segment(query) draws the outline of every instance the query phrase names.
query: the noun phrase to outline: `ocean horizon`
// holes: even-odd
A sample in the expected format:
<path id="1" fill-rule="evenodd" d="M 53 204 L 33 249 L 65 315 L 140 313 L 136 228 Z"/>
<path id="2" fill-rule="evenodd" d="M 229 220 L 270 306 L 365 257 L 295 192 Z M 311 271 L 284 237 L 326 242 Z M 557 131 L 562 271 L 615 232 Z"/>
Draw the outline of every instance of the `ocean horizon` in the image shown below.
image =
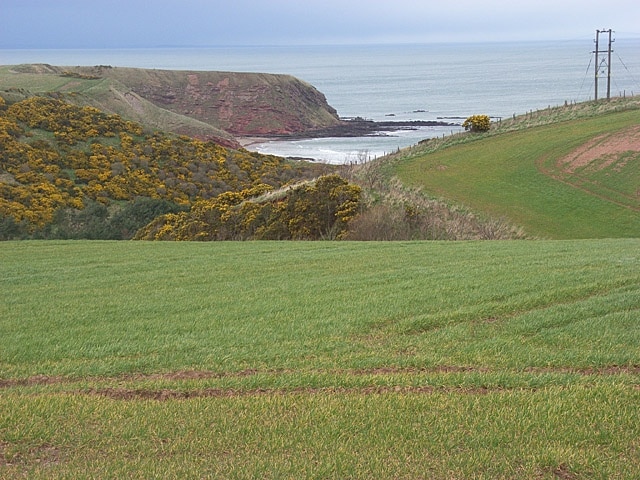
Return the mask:
<path id="1" fill-rule="evenodd" d="M 498 119 L 568 103 L 587 101 L 594 98 L 595 71 L 593 38 L 585 40 L 476 43 L 359 45 L 210 47 L 192 47 L 184 48 L 36 50 L 26 49 L 0 50 L 0 64 L 45 63 L 64 66 L 89 65 L 184 70 L 207 70 L 288 74 L 306 81 L 322 92 L 341 117 L 360 117 L 378 121 L 438 120 L 456 123 L 473 114 L 485 114 Z M 247 148 L 261 152 L 290 157 L 303 157 L 331 163 L 345 163 L 375 158 L 419 142 L 423 139 L 452 134 L 461 127 L 423 127 L 366 137 L 257 142 Z M 640 92 L 640 39 L 616 39 L 611 60 L 611 96 L 629 96 Z M 604 80 L 601 75 L 599 91 L 605 93 Z"/>

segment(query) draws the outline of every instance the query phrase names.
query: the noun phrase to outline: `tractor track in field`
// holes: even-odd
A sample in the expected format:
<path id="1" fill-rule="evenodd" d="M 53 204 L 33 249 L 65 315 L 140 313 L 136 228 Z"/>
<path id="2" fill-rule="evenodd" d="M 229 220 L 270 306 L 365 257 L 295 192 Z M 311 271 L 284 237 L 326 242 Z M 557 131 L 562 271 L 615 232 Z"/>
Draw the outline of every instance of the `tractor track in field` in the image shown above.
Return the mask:
<path id="1" fill-rule="evenodd" d="M 476 387 L 438 386 L 364 386 L 362 387 L 303 387 L 281 388 L 234 389 L 212 388 L 184 391 L 169 389 L 142 389 L 108 388 L 76 392 L 77 394 L 101 396 L 116 400 L 151 400 L 162 401 L 201 398 L 232 398 L 270 396 L 301 395 L 350 395 L 421 394 L 448 393 L 452 392 L 460 394 L 481 395 L 497 391 L 522 390 L 534 390 L 536 388 Z"/>
<path id="2" fill-rule="evenodd" d="M 234 372 L 222 372 L 190 370 L 151 374 L 134 374 L 111 377 L 94 377 L 84 378 L 40 375 L 21 379 L 0 379 L 0 390 L 19 387 L 102 383 L 106 386 L 87 386 L 63 392 L 78 395 L 99 396 L 117 400 L 151 400 L 162 401 L 201 398 L 226 398 L 308 394 L 342 395 L 423 394 L 450 393 L 479 395 L 507 391 L 533 391 L 539 388 L 525 386 L 509 387 L 497 385 L 481 386 L 419 385 L 308 386 L 242 388 L 222 387 L 195 388 L 136 386 L 137 382 L 160 381 L 175 381 L 212 380 L 228 378 L 241 378 L 254 376 L 277 377 L 299 373 L 350 377 L 367 376 L 383 378 L 396 375 L 463 374 L 485 374 L 508 371 L 514 373 L 539 375 L 558 374 L 570 374 L 584 376 L 640 375 L 640 365 L 630 365 L 626 366 L 612 365 L 608 366 L 581 368 L 567 367 L 529 367 L 521 369 L 501 370 L 480 367 L 444 366 L 412 368 L 385 367 L 366 369 L 332 369 L 308 371 L 299 371 L 291 369 L 275 370 L 256 370 L 252 369 Z M 634 387 L 640 389 L 640 383 Z M 118 386 L 109 386 L 114 383 Z"/>

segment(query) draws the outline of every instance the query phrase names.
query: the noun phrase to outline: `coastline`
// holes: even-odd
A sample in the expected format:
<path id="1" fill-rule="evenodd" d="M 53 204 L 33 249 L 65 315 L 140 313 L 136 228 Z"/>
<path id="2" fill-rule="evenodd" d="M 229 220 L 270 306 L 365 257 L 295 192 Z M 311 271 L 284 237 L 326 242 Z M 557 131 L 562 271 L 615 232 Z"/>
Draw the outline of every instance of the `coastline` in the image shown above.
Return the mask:
<path id="1" fill-rule="evenodd" d="M 302 159 L 310 161 L 334 164 L 349 164 L 372 160 L 418 143 L 423 140 L 451 134 L 462 130 L 461 124 L 440 121 L 378 122 L 365 121 L 366 127 L 354 129 L 354 123 L 346 121 L 337 128 L 312 131 L 291 135 L 266 136 L 268 135 L 245 136 L 237 139 L 246 150 L 298 160 Z"/>
<path id="2" fill-rule="evenodd" d="M 460 123 L 449 122 L 440 120 L 432 121 L 375 121 L 356 118 L 354 119 L 342 119 L 338 124 L 328 127 L 287 134 L 279 134 L 255 136 L 238 136 L 236 139 L 244 149 L 249 146 L 271 141 L 285 141 L 304 140 L 326 138 L 348 138 L 377 136 L 381 136 L 388 132 L 395 132 L 403 130 L 416 130 L 422 127 L 459 127 Z"/>
<path id="3" fill-rule="evenodd" d="M 246 149 L 251 146 L 260 144 L 272 140 L 271 138 L 263 136 L 259 137 L 255 136 L 235 136 L 236 139 L 241 146 L 241 147 Z"/>

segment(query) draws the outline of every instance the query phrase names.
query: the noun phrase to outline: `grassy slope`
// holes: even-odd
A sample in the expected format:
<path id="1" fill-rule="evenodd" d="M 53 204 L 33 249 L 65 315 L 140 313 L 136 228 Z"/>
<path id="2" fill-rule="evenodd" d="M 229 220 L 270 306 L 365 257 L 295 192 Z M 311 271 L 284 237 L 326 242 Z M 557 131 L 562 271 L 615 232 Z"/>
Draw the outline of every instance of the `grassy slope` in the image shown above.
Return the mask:
<path id="1" fill-rule="evenodd" d="M 29 95 L 56 92 L 68 94 L 65 100 L 84 106 L 88 104 L 108 113 L 114 113 L 130 120 L 136 121 L 150 129 L 184 134 L 188 133 L 205 138 L 209 137 L 218 138 L 231 144 L 236 143 L 231 135 L 213 126 L 189 117 L 163 109 L 131 92 L 130 88 L 116 80 L 107 78 L 93 79 L 85 79 L 61 76 L 53 72 L 46 71 L 40 72 L 16 72 L 12 66 L 0 66 L 0 90 L 4 90 L 5 96 L 19 100 Z"/>
<path id="2" fill-rule="evenodd" d="M 631 187 L 623 182 L 618 187 L 610 180 L 612 170 L 605 170 L 591 177 L 592 181 L 608 185 L 609 191 L 585 191 L 544 174 L 541 167 L 552 165 L 555 161 L 591 139 L 605 132 L 613 132 L 638 124 L 640 120 L 640 110 L 602 113 L 594 117 L 563 121 L 479 139 L 427 154 L 413 152 L 398 161 L 395 172 L 405 184 L 423 187 L 429 194 L 442 197 L 496 217 L 503 217 L 524 228 L 529 234 L 549 238 L 640 237 L 640 200 L 629 198 L 628 191 Z M 637 178 L 638 164 L 631 162 L 628 167 L 635 173 L 626 177 Z M 625 205 L 618 204 L 619 196 L 625 198 Z"/>
<path id="3" fill-rule="evenodd" d="M 129 87 L 111 79 L 105 79 L 81 91 L 83 95 L 74 97 L 73 101 L 80 105 L 91 105 L 105 112 L 117 114 L 125 118 L 138 122 L 149 129 L 182 134 L 187 134 L 201 138 L 218 138 L 231 143 L 235 142 L 233 136 L 216 127 L 188 116 L 179 114 L 159 107 L 131 91 Z"/>
<path id="4" fill-rule="evenodd" d="M 636 239 L 573 241 L 348 243 L 280 243 L 8 242 L 0 251 L 0 477 L 56 478 L 70 476 L 149 478 L 221 477 L 230 478 L 638 478 L 640 354 L 640 242 Z"/>

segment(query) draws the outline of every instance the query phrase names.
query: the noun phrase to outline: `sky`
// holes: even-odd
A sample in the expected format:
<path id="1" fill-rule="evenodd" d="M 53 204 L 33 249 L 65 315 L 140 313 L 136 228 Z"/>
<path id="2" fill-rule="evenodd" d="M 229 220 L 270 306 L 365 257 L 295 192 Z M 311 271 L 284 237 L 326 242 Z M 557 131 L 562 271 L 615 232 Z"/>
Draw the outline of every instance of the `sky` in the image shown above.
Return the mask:
<path id="1" fill-rule="evenodd" d="M 640 38 L 640 2 L 635 0 L 381 0 L 47 0 L 3 0 L 0 9 L 0 49 L 27 48 L 136 48 L 180 46 L 366 44 L 371 43 L 428 43 L 548 40 L 573 40 L 594 38 L 596 29 L 613 29 L 618 37 Z"/>

